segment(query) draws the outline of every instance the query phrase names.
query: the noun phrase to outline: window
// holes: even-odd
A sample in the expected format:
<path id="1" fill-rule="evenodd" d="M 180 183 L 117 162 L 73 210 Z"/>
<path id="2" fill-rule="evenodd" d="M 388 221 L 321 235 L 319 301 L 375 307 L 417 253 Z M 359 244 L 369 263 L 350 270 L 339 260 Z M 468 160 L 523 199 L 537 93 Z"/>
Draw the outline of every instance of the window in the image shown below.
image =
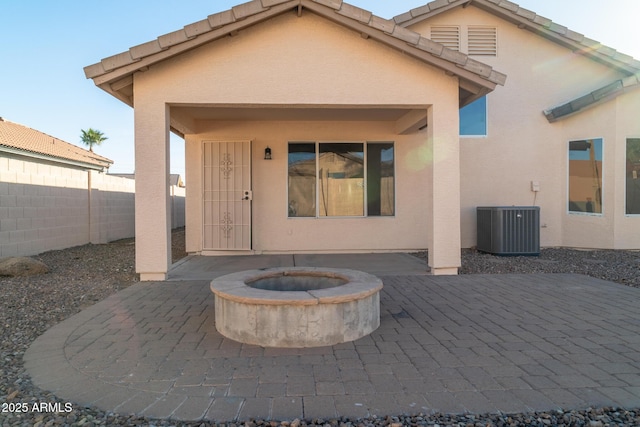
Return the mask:
<path id="1" fill-rule="evenodd" d="M 495 27 L 470 26 L 468 29 L 468 55 L 485 56 L 497 56 L 497 28 Z"/>
<path id="2" fill-rule="evenodd" d="M 293 142 L 289 144 L 288 159 L 288 217 L 352 217 L 375 216 L 394 216 L 394 197 L 395 184 L 394 179 L 394 144 L 390 142 L 371 142 L 363 143 L 341 142 L 322 143 L 310 142 Z"/>
<path id="3" fill-rule="evenodd" d="M 435 26 L 431 28 L 431 40 L 441 44 L 448 48 L 456 51 L 460 51 L 460 30 L 458 26 Z"/>
<path id="4" fill-rule="evenodd" d="M 640 138 L 627 138 L 626 155 L 626 214 L 640 215 Z"/>
<path id="5" fill-rule="evenodd" d="M 486 96 L 485 96 L 465 106 L 459 110 L 459 133 L 463 136 L 487 136 L 487 103 Z"/>
<path id="6" fill-rule="evenodd" d="M 568 208 L 569 212 L 589 213 L 598 214 L 602 214 L 602 180 L 603 140 L 600 138 L 596 139 L 569 141 L 569 195 Z"/>

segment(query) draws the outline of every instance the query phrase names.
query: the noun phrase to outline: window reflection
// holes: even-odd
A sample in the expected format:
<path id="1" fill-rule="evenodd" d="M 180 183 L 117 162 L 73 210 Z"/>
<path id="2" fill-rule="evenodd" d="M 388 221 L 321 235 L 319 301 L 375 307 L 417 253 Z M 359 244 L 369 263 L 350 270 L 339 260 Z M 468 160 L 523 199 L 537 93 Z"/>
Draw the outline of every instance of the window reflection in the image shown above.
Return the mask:
<path id="1" fill-rule="evenodd" d="M 600 138 L 596 139 L 569 141 L 569 199 L 568 208 L 570 212 L 594 213 L 598 214 L 602 213 L 602 170 L 603 148 L 603 140 Z"/>
<path id="2" fill-rule="evenodd" d="M 640 215 L 640 138 L 632 138 L 627 139 L 626 156 L 626 213 L 629 214 Z"/>

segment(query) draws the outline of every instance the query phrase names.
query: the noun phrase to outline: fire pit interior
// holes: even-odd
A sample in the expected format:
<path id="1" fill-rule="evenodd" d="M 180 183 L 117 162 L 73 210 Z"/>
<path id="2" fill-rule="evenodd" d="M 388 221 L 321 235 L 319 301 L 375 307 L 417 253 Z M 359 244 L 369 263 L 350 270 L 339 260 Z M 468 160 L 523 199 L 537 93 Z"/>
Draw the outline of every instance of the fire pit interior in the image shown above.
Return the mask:
<path id="1" fill-rule="evenodd" d="M 291 267 L 273 269 L 244 271 L 220 277 L 211 282 L 211 289 L 215 297 L 215 320 L 217 330 L 223 335 L 236 341 L 268 347 L 312 347 L 332 345 L 357 339 L 372 333 L 380 324 L 379 292 L 383 283 L 376 277 L 363 272 L 345 269 Z"/>

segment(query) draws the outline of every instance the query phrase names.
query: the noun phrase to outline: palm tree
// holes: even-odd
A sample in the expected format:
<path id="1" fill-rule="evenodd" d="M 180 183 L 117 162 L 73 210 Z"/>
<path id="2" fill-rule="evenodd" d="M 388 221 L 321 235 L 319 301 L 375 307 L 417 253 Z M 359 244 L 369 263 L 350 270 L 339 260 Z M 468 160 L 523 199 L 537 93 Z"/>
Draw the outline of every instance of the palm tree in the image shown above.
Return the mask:
<path id="1" fill-rule="evenodd" d="M 81 130 L 82 134 L 81 135 L 81 140 L 85 145 L 89 146 L 89 150 L 93 153 L 93 145 L 100 145 L 104 141 L 108 139 L 101 131 L 90 128 L 87 130 Z"/>

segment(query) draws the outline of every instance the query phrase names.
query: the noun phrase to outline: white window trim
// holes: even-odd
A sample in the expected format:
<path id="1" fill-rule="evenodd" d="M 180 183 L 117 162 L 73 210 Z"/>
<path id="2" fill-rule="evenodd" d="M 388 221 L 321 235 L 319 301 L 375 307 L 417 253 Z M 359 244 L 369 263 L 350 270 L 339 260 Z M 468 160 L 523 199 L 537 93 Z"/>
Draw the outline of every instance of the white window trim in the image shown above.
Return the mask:
<path id="1" fill-rule="evenodd" d="M 605 196 L 604 192 L 605 186 L 605 178 L 604 174 L 605 162 L 605 137 L 591 137 L 583 138 L 575 137 L 577 138 L 568 139 L 566 143 L 566 191 L 565 208 L 568 215 L 592 217 L 598 217 L 603 218 L 605 215 Z M 602 140 L 602 169 L 600 173 L 601 184 L 602 212 L 597 213 L 570 211 L 569 206 L 570 175 L 569 174 L 570 161 L 569 156 L 569 145 L 571 141 L 592 140 L 596 140 L 598 139 Z"/>

